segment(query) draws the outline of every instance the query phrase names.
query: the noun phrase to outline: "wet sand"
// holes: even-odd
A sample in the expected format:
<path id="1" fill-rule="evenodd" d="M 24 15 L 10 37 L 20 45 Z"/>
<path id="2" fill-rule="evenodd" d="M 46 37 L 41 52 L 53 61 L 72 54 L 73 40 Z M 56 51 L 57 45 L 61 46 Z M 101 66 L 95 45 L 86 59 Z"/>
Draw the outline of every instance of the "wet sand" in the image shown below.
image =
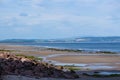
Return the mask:
<path id="1" fill-rule="evenodd" d="M 14 50 L 14 51 L 10 53 L 15 54 L 20 54 L 32 56 L 39 57 L 45 57 L 47 61 L 48 60 L 49 61 L 50 60 L 55 61 L 59 63 L 59 62 L 62 63 L 70 63 L 85 64 L 92 64 L 96 63 L 99 64 L 103 63 L 101 64 L 105 63 L 105 67 L 106 65 L 109 66 L 117 66 L 113 69 L 118 70 L 120 70 L 120 55 L 114 54 L 116 55 L 111 54 L 107 54 L 97 53 L 94 55 L 93 53 L 79 52 L 73 52 L 61 51 L 49 50 L 45 48 L 41 47 L 26 46 L 12 45 L 0 45 L 0 49 L 10 50 Z M 64 55 L 61 55 L 62 54 Z"/>
<path id="2" fill-rule="evenodd" d="M 93 70 L 120 70 L 120 56 L 114 55 L 115 56 L 111 55 L 113 56 L 107 55 L 109 56 L 105 55 L 100 55 L 102 56 L 96 55 L 79 55 L 81 56 L 77 55 L 76 56 L 66 55 L 68 56 L 63 56 L 51 57 L 47 59 L 49 60 L 58 62 L 57 63 L 57 65 L 64 65 L 68 63 L 70 64 L 67 64 L 72 66 L 73 65 L 77 67 L 77 66 L 80 67 L 81 70 L 88 70 L 86 69 Z"/>
<path id="3" fill-rule="evenodd" d="M 69 63 L 120 63 L 120 56 L 115 55 L 117 56 L 113 55 L 115 56 L 108 56 L 102 55 L 100 56 L 96 55 L 92 55 L 86 56 L 88 55 L 83 55 L 77 56 L 79 55 L 74 56 L 66 55 L 68 56 L 63 55 L 65 56 L 60 56 L 49 58 L 47 59 L 56 61 L 60 62 Z"/>
<path id="4" fill-rule="evenodd" d="M 112 68 L 111 70 L 111 68 L 107 71 L 112 71 L 115 70 L 120 71 L 120 54 L 119 57 L 116 53 L 116 55 L 105 55 L 101 53 L 96 53 L 95 55 L 90 53 L 80 52 L 75 52 L 59 51 L 49 50 L 45 48 L 39 47 L 24 46 L 10 45 L 6 45 L 0 44 L 0 49 L 3 50 L 1 49 L 8 50 L 15 50 L 10 53 L 15 54 L 21 54 L 33 56 L 38 57 L 46 57 L 47 60 L 52 60 L 57 61 L 63 63 L 76 63 L 81 64 L 81 63 L 85 64 L 89 64 L 93 65 L 93 63 L 107 63 L 108 66 L 117 66 L 116 68 Z M 84 70 L 82 70 L 78 71 L 79 76 L 80 75 L 80 79 L 73 79 L 76 80 L 120 80 L 120 77 L 114 77 L 100 78 L 90 77 L 81 75 L 83 73 L 91 73 L 96 72 L 93 70 L 87 70 L 87 72 L 86 71 L 86 69 L 85 72 L 84 71 Z M 42 78 L 38 79 L 26 77 L 11 75 L 7 77 L 5 76 L 3 80 L 14 80 L 12 79 L 19 80 L 28 80 L 26 79 L 33 80 L 69 80 L 67 79 L 60 79 L 44 78 L 44 79 Z M 58 56 L 49 57 L 47 56 L 55 55 L 57 54 L 59 55 Z M 71 54 L 81 54 L 79 55 L 69 55 Z M 65 55 L 60 55 L 58 54 L 67 54 Z M 106 71 L 108 70 L 104 70 Z M 70 80 L 72 80 L 71 78 Z M 89 55 L 90 54 L 92 55 Z"/>
<path id="5" fill-rule="evenodd" d="M 38 57 L 39 56 L 46 56 L 54 54 L 67 54 L 65 53 L 69 54 L 70 53 L 74 54 L 77 52 L 72 52 L 62 51 L 48 50 L 47 48 L 41 47 L 27 46 L 13 45 L 4 44 L 0 44 L 0 49 L 11 50 L 16 50 L 13 52 L 12 53 L 16 52 L 14 53 L 17 54 L 21 54 L 30 55 Z"/>

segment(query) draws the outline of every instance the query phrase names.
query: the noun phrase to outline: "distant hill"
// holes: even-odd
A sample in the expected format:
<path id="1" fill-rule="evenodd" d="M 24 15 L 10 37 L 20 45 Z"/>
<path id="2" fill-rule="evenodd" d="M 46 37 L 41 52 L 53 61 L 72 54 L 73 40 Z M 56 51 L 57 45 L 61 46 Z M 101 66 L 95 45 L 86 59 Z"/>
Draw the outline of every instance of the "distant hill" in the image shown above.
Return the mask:
<path id="1" fill-rule="evenodd" d="M 62 39 L 11 39 L 1 40 L 0 43 L 47 43 L 52 42 L 50 43 L 54 42 L 52 43 L 59 42 L 65 43 L 63 42 L 67 43 L 68 41 L 68 43 L 73 42 L 77 42 L 75 43 L 80 42 L 120 42 L 120 37 L 79 37 L 77 38 Z"/>
<path id="2" fill-rule="evenodd" d="M 120 37 L 83 37 L 83 38 L 77 38 L 75 39 L 75 43 L 77 40 L 78 42 L 120 42 Z M 81 40 L 81 41 L 78 41 Z M 82 39 L 83 39 L 83 40 Z M 84 41 L 83 41 L 84 40 Z"/>

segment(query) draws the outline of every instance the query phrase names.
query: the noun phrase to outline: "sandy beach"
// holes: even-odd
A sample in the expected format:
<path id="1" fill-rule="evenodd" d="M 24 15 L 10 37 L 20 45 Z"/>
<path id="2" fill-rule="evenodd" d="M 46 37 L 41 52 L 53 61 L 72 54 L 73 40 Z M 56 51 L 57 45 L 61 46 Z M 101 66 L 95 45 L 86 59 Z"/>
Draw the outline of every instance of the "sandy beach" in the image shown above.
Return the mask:
<path id="1" fill-rule="evenodd" d="M 57 61 L 61 62 L 70 63 L 119 63 L 120 61 L 120 56 L 116 56 L 118 55 L 114 56 L 103 56 L 105 55 L 101 56 L 103 55 L 99 56 L 95 55 L 91 56 L 93 55 L 85 56 L 72 56 L 66 55 L 68 56 L 62 56 L 50 58 L 48 59 Z"/>
<path id="2" fill-rule="evenodd" d="M 50 50 L 44 47 L 37 47 L 33 46 L 35 47 L 31 46 L 26 46 L 20 45 L 22 46 L 18 45 L 12 45 L 4 44 L 0 44 L 0 49 L 10 50 L 14 50 L 14 52 L 11 53 L 14 53 L 15 52 L 16 55 L 18 53 L 19 54 L 32 55 L 37 57 L 40 56 L 45 56 L 55 54 L 65 54 L 65 53 L 69 54 L 69 52 L 65 51 L 60 51 Z M 70 53 L 74 54 L 77 52 L 71 52 Z"/>
<path id="3" fill-rule="evenodd" d="M 98 66 L 103 65 L 101 66 L 103 66 L 102 70 L 100 67 L 98 70 L 113 71 L 115 70 L 120 71 L 120 55 L 116 54 L 110 54 L 96 53 L 92 54 L 94 53 L 77 52 L 74 52 L 62 51 L 48 50 L 47 48 L 39 47 L 27 46 L 11 45 L 2 45 L 4 44 L 0 45 L 0 50 L 4 49 L 5 50 L 13 50 L 9 53 L 14 54 L 22 54 L 27 55 L 38 57 L 45 57 L 46 59 L 46 60 L 50 61 L 54 61 L 58 63 L 65 63 L 74 64 L 72 63 L 79 64 L 87 64 L 87 66 L 89 66 L 99 64 Z M 84 73 L 84 70 L 87 71 L 84 69 L 80 71 L 80 73 L 78 72 L 79 76 L 80 74 L 81 79 L 75 79 L 78 80 L 119 80 L 119 77 L 109 78 L 97 78 L 91 77 L 81 76 L 81 73 Z M 13 79 L 11 77 L 15 78 L 16 80 L 20 80 L 19 77 L 15 76 L 9 76 L 9 78 Z M 42 79 L 32 79 L 34 78 L 30 79 L 31 80 L 48 80 L 48 78 Z M 90 69 L 85 73 L 94 72 L 94 70 Z M 30 78 L 25 77 L 21 80 L 25 80 Z M 108 68 L 106 67 L 105 69 L 105 66 L 110 66 L 113 68 Z M 55 79 L 58 80 L 67 80 L 65 79 Z M 5 80 L 8 80 L 8 76 L 7 78 L 6 76 Z M 84 66 L 81 67 L 86 67 L 88 70 L 88 67 Z M 96 67 L 97 67 L 97 66 L 93 66 Z M 52 78 L 51 80 L 53 80 Z"/>
<path id="4" fill-rule="evenodd" d="M 114 69 L 120 70 L 120 55 L 115 54 L 111 54 L 95 53 L 97 54 L 82 52 L 72 52 L 62 51 L 48 50 L 47 48 L 39 47 L 27 46 L 11 45 L 0 45 L 0 49 L 10 50 L 14 50 L 10 53 L 15 54 L 20 54 L 33 56 L 38 57 L 45 57 L 46 59 L 47 60 L 54 61 L 62 63 L 69 63 L 84 64 L 95 64 L 93 63 L 102 64 L 100 63 L 105 64 L 109 66 L 117 66 Z"/>
<path id="5" fill-rule="evenodd" d="M 80 55 L 72 56 L 69 55 L 65 56 L 60 56 L 49 58 L 47 59 L 54 61 L 56 61 L 62 63 L 68 63 L 72 65 L 72 64 L 75 65 L 76 64 L 77 65 L 82 64 L 79 66 L 82 66 L 81 69 L 86 69 L 84 68 L 89 69 L 96 70 L 94 69 L 103 70 L 113 70 L 111 69 L 116 70 L 120 70 L 120 56 L 115 55 L 111 56 L 101 55 L 102 56 L 94 55 L 84 55 L 78 56 Z"/>

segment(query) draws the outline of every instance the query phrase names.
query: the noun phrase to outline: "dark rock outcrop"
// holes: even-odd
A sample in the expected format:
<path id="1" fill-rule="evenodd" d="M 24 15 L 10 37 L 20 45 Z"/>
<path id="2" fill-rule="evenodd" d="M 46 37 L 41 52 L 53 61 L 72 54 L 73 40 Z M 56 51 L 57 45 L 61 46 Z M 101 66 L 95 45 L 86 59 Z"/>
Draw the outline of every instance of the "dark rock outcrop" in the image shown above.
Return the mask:
<path id="1" fill-rule="evenodd" d="M 70 71 L 66 72 L 65 72 L 61 69 L 63 68 L 57 68 L 54 66 L 47 63 L 41 62 L 40 62 L 33 60 L 23 57 L 12 55 L 8 53 L 0 53 L 0 74 L 3 75 L 10 75 L 8 74 L 17 75 L 27 76 L 34 77 L 44 77 L 59 78 L 67 78 L 71 79 L 78 78 L 78 76 L 76 73 L 68 72 Z"/>

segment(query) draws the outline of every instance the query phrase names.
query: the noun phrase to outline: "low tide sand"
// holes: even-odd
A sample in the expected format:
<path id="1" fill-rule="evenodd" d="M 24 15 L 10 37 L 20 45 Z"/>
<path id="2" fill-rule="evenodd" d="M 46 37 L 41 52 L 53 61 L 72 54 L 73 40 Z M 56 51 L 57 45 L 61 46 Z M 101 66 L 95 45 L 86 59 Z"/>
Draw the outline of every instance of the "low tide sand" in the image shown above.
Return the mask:
<path id="1" fill-rule="evenodd" d="M 108 65 L 112 66 L 117 66 L 117 68 L 113 69 L 110 70 L 115 70 L 120 71 L 120 54 L 119 56 L 117 55 L 86 55 L 89 53 L 79 53 L 81 52 L 77 53 L 78 54 L 87 54 L 85 55 L 78 55 L 80 56 L 76 55 L 78 56 L 72 55 L 66 55 L 53 57 L 47 58 L 47 59 L 56 61 L 64 63 L 81 63 L 79 64 L 83 63 L 87 64 L 98 63 L 111 63 Z M 10 50 L 14 50 L 14 51 L 10 53 L 15 54 L 20 54 L 29 55 L 37 57 L 42 56 L 47 57 L 48 55 L 61 54 L 75 54 L 76 52 L 59 51 L 49 50 L 48 50 L 44 48 L 37 47 L 25 46 L 8 45 L 6 45 L 0 44 L 0 49 Z M 11 76 L 11 75 L 8 77 L 6 77 L 2 80 L 14 80 L 12 79 L 17 80 L 69 80 L 67 79 L 55 79 L 45 78 L 37 79 L 24 77 L 24 78 L 20 76 L 14 76 L 16 75 Z M 120 80 L 120 77 L 115 77 L 101 78 L 87 77 L 81 76 L 81 78 L 79 79 L 73 79 L 76 80 Z M 88 71 L 91 72 L 95 72 L 93 71 Z M 115 65 L 115 63 L 119 63 L 117 64 Z M 82 72 L 81 70 L 80 72 Z"/>
<path id="2" fill-rule="evenodd" d="M 97 54 L 101 54 L 101 55 L 87 55 L 89 53 L 81 52 L 83 53 L 77 52 L 77 54 L 84 54 L 82 55 L 68 55 L 71 54 L 76 54 L 76 52 L 59 51 L 49 50 L 48 50 L 45 48 L 29 46 L 25 46 L 11 45 L 0 45 L 0 49 L 11 50 L 16 50 L 10 53 L 22 54 L 27 55 L 32 55 L 37 57 L 41 56 L 45 56 L 57 54 L 69 54 L 67 55 L 59 56 L 48 58 L 48 59 L 62 62 L 75 63 L 105 63 L 110 62 L 108 63 L 113 63 L 117 62 L 115 63 L 120 63 L 120 55 L 103 55 L 101 53 L 97 53 Z M 84 55 L 85 53 L 86 55 Z"/>
<path id="3" fill-rule="evenodd" d="M 59 62 L 72 63 L 120 63 L 120 56 L 115 55 L 117 56 L 113 55 L 115 56 L 108 56 L 102 55 L 104 56 L 100 55 L 102 56 L 95 55 L 91 55 L 87 56 L 83 55 L 82 57 L 82 55 L 80 56 L 76 55 L 78 56 L 72 56 L 69 55 L 65 56 L 60 56 L 51 58 L 47 58 L 50 60 L 59 61 Z"/>
<path id="4" fill-rule="evenodd" d="M 25 46 L 15 45 L 10 45 L 6 44 L 2 45 L 4 44 L 0 44 L 0 49 L 11 50 L 16 50 L 14 51 L 17 55 L 17 52 L 19 54 L 32 55 L 37 57 L 40 56 L 45 56 L 55 54 L 65 54 L 65 53 L 69 54 L 69 52 L 65 51 L 61 51 L 49 50 L 45 48 L 41 47 Z M 72 52 L 73 54 L 77 52 Z"/>
<path id="5" fill-rule="evenodd" d="M 83 53 L 79 52 L 73 52 L 61 51 L 49 50 L 45 48 L 39 47 L 27 46 L 11 45 L 0 45 L 0 49 L 12 50 L 16 50 L 10 53 L 17 54 L 21 54 L 33 56 L 38 57 L 46 57 L 47 60 L 51 60 L 63 63 L 72 63 L 85 64 L 100 63 L 109 63 L 106 65 L 113 66 L 118 66 L 116 67 L 117 71 L 119 69 L 120 71 L 120 55 L 103 55 L 102 53 L 98 53 L 95 55 L 88 55 L 88 53 L 82 52 Z M 61 56 L 48 57 L 46 56 L 53 55 L 55 54 L 68 54 L 66 55 L 61 55 L 63 56 L 59 55 Z M 82 55 L 68 55 L 70 54 L 84 54 Z M 100 54 L 102 55 L 97 55 Z M 85 54 L 87 55 L 84 55 Z"/>

